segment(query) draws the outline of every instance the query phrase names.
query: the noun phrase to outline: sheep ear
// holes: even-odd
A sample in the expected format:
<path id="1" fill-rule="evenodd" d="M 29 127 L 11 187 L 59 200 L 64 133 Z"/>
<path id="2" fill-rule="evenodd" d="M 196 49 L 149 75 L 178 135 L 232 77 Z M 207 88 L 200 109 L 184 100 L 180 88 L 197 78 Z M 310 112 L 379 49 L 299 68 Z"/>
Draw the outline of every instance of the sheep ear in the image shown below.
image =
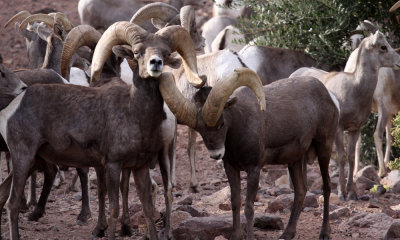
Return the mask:
<path id="1" fill-rule="evenodd" d="M 47 26 L 43 24 L 39 24 L 36 30 L 36 32 L 41 39 L 45 41 L 47 41 L 47 38 L 50 36 L 51 32 L 51 31 Z"/>
<path id="2" fill-rule="evenodd" d="M 117 45 L 112 48 L 113 53 L 118 57 L 122 58 L 126 58 L 130 60 L 135 60 L 134 55 L 130 47 L 129 46 L 121 45 Z"/>
<path id="3" fill-rule="evenodd" d="M 161 29 L 165 27 L 167 23 L 167 22 L 164 21 L 158 18 L 152 18 L 151 21 L 154 27 L 158 29 Z"/>
<path id="4" fill-rule="evenodd" d="M 54 34 L 62 39 L 65 39 L 65 35 L 66 35 L 63 27 L 61 23 L 57 22 L 56 22 L 53 27 L 53 30 Z"/>
<path id="5" fill-rule="evenodd" d="M 227 108 L 237 103 L 237 97 L 231 97 L 233 98 L 229 98 L 224 107 L 225 108 Z"/>
<path id="6" fill-rule="evenodd" d="M 21 29 L 23 30 L 19 31 L 21 35 L 29 41 L 31 42 L 32 41 L 36 40 L 38 36 L 35 32 L 25 29 Z M 19 26 L 18 27 L 19 29 Z"/>

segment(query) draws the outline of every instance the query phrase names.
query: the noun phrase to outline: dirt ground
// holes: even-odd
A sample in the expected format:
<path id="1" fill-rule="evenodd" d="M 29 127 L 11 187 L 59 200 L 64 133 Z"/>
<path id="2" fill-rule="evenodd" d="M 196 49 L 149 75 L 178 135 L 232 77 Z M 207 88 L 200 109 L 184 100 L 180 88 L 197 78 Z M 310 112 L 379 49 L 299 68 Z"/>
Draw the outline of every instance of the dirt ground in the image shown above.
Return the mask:
<path id="1" fill-rule="evenodd" d="M 57 189 L 53 189 L 48 201 L 45 216 L 37 222 L 31 222 L 27 220 L 27 213 L 20 214 L 19 225 L 21 239 L 88 239 L 96 223 L 98 207 L 97 203 L 96 186 L 92 183 L 90 193 L 91 197 L 90 204 L 92 216 L 87 225 L 80 226 L 75 223 L 80 210 L 80 203 L 75 192 L 67 193 L 66 189 L 75 171 L 66 172 L 67 181 Z M 77 9 L 78 0 L 1 0 L 0 5 L 0 52 L 7 67 L 13 69 L 28 68 L 28 63 L 24 39 L 12 26 L 4 30 L 2 26 L 13 15 L 22 10 L 34 12 L 44 8 L 51 8 L 65 13 L 74 25 L 78 25 L 80 21 L 78 16 Z M 196 164 L 197 174 L 200 184 L 200 193 L 190 193 L 189 188 L 190 178 L 189 163 L 186 152 L 187 146 L 187 128 L 179 125 L 177 149 L 177 185 L 174 190 L 175 202 L 190 195 L 195 203 L 205 196 L 210 195 L 228 185 L 225 173 L 217 164 L 215 160 L 210 159 L 200 137 L 197 140 L 197 147 Z M 295 239 L 318 239 L 320 228 L 322 222 L 321 213 L 321 207 L 302 212 L 297 227 L 297 233 Z M 331 220 L 331 239 L 335 240 L 356 239 L 376 239 L 362 234 L 357 234 L 357 230 L 349 232 L 342 230 L 339 226 L 343 219 Z M 339 204 L 351 208 L 351 216 L 361 212 L 380 212 L 379 208 L 367 208 L 368 202 L 362 201 L 352 201 Z M 283 231 L 263 231 L 255 228 L 256 239 L 277 239 Z M 159 211 L 163 211 L 164 203 L 160 174 L 157 167 L 153 174 L 160 185 L 156 204 Z M 260 193 L 255 207 L 256 213 L 264 213 L 267 206 L 267 201 L 274 198 Z M 208 215 L 230 214 L 230 210 L 224 211 L 217 208 L 200 204 L 196 206 L 210 214 Z M 139 201 L 133 184 L 131 183 L 129 199 L 130 206 L 138 205 Z M 6 216 L 3 212 L 1 228 L 4 239 L 8 239 L 9 234 Z M 265 181 L 266 172 L 262 171 L 260 189 L 272 188 L 272 184 Z M 284 211 L 280 214 L 286 226 L 289 217 L 290 211 Z M 381 201 L 386 201 L 393 205 L 400 203 L 398 198 L 394 197 Z M 135 234 L 129 239 L 139 239 L 142 235 L 141 230 L 135 229 Z M 199 14 L 204 15 L 210 13 L 211 1 L 204 10 Z M 37 194 L 39 193 L 44 179 L 39 175 Z M 242 180 L 242 187 L 244 187 L 246 178 L 244 173 Z M 4 160 L 1 165 L 2 171 L 6 171 Z M 243 200 L 245 191 L 242 192 Z"/>

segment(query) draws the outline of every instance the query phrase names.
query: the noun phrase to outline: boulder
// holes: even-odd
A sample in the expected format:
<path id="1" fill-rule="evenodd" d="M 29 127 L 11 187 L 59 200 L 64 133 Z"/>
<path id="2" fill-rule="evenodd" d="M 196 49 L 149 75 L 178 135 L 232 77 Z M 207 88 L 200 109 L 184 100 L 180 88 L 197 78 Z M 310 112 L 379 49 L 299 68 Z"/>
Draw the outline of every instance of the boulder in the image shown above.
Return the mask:
<path id="1" fill-rule="evenodd" d="M 384 213 L 360 213 L 348 219 L 344 219 L 344 220 L 339 226 L 340 231 L 345 232 L 356 232 L 360 234 L 360 239 L 382 239 L 387 231 L 388 227 L 392 224 L 394 220 L 390 217 Z"/>
<path id="2" fill-rule="evenodd" d="M 193 200 L 192 196 L 187 196 L 183 198 L 176 203 L 179 205 L 192 205 Z"/>
<path id="3" fill-rule="evenodd" d="M 256 227 L 262 229 L 278 230 L 282 230 L 284 229 L 284 225 L 282 219 L 279 217 L 274 215 L 268 214 L 266 215 L 260 216 L 256 216 L 254 220 L 254 227 Z"/>
<path id="4" fill-rule="evenodd" d="M 223 237 L 229 239 L 232 233 L 232 218 L 231 214 L 227 215 L 218 216 L 202 217 L 194 217 L 187 219 L 180 223 L 178 227 L 173 230 L 173 235 L 174 239 L 179 240 L 208 240 L 213 239 L 217 237 Z M 246 221 L 244 217 L 245 216 L 241 216 L 241 221 L 242 233 L 245 234 L 245 226 Z"/>
<path id="5" fill-rule="evenodd" d="M 231 196 L 230 188 L 231 187 L 227 186 L 222 189 L 208 196 L 202 197 L 201 202 L 203 202 L 212 205 L 217 205 L 221 203 L 225 203 L 228 199 L 229 201 Z"/>
<path id="6" fill-rule="evenodd" d="M 286 186 L 284 187 L 289 186 L 289 178 L 287 174 L 285 175 L 283 175 L 276 180 L 275 182 L 275 186 L 279 186 L 281 187 Z"/>
<path id="7" fill-rule="evenodd" d="M 388 188 L 393 188 L 395 184 L 399 181 L 400 181 L 400 171 L 398 170 L 394 170 L 390 172 L 387 177 L 385 183 L 390 187 Z"/>
<path id="8" fill-rule="evenodd" d="M 203 211 L 204 212 L 200 212 L 195 208 L 189 205 L 181 205 L 176 208 L 176 210 L 188 212 L 192 217 L 203 217 L 208 216 L 208 213 Z"/>
<path id="9" fill-rule="evenodd" d="M 400 193 L 400 180 L 396 181 L 393 185 L 391 189 L 392 191 L 392 192 L 397 194 Z"/>
<path id="10" fill-rule="evenodd" d="M 398 220 L 392 223 L 386 233 L 383 239 L 386 240 L 400 239 L 400 221 Z"/>
<path id="11" fill-rule="evenodd" d="M 337 219 L 343 217 L 349 217 L 350 215 L 350 209 L 346 207 L 343 207 L 339 208 L 331 212 L 330 213 L 329 215 L 331 220 Z"/>
<path id="12" fill-rule="evenodd" d="M 287 175 L 287 168 L 280 168 L 278 169 L 268 169 L 265 178 L 265 182 L 268 183 L 272 183 L 274 182 L 282 176 L 285 175 Z"/>
<path id="13" fill-rule="evenodd" d="M 380 179 L 374 166 L 373 165 L 369 165 L 359 170 L 355 177 L 357 178 L 361 177 L 361 176 L 371 180 L 372 181 L 379 183 Z"/>

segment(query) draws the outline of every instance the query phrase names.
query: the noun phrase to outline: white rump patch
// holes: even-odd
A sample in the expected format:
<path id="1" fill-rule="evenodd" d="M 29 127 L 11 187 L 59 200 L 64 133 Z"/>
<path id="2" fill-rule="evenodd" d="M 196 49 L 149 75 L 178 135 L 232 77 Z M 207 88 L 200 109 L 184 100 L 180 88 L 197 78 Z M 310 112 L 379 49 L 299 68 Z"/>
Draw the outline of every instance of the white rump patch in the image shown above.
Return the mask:
<path id="1" fill-rule="evenodd" d="M 13 100 L 6 108 L 1 111 L 0 112 L 0 132 L 3 138 L 6 142 L 7 144 L 7 127 L 9 118 L 11 118 L 14 114 L 18 108 L 22 99 L 23 99 L 25 92 L 26 91 L 23 92 L 15 98 Z"/>
<path id="2" fill-rule="evenodd" d="M 121 71 L 121 77 L 122 81 L 123 81 L 129 85 L 132 85 L 133 73 L 126 59 L 124 57 L 124 59 L 120 65 Z"/>
<path id="3" fill-rule="evenodd" d="M 70 71 L 70 82 L 67 82 L 67 84 L 71 84 L 83 86 L 88 87 L 89 85 L 88 81 L 87 80 L 86 75 L 84 71 L 78 68 L 74 67 L 72 67 Z"/>
<path id="4" fill-rule="evenodd" d="M 221 52 L 221 53 L 217 58 L 217 60 L 215 64 L 216 68 L 215 66 L 218 81 L 226 77 L 233 72 L 236 68 L 243 67 L 238 58 L 239 57 L 229 50 L 225 50 Z"/>

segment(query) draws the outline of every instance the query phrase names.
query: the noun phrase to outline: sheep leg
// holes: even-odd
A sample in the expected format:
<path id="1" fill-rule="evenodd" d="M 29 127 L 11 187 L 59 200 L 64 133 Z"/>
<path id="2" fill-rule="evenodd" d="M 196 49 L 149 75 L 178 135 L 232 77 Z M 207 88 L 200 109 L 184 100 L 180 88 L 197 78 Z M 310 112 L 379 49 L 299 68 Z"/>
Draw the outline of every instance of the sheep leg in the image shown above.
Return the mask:
<path id="1" fill-rule="evenodd" d="M 88 217 L 89 219 L 91 215 L 89 203 L 89 180 L 88 178 L 89 168 L 76 168 L 80 181 L 81 185 L 82 197 L 82 205 L 80 213 L 77 218 L 77 224 L 80 225 L 87 223 Z"/>
<path id="2" fill-rule="evenodd" d="M 45 212 L 45 206 L 53 184 L 56 175 L 58 170 L 57 166 L 53 164 L 44 162 L 43 167 L 44 165 L 44 181 L 42 190 L 40 196 L 39 201 L 35 208 L 33 212 L 28 215 L 28 220 L 31 221 L 37 221 L 42 217 Z M 34 171 L 35 174 L 38 171 Z"/>
<path id="3" fill-rule="evenodd" d="M 10 196 L 7 201 L 6 206 L 7 211 L 8 215 L 8 219 L 10 232 L 10 240 L 19 240 L 18 222 L 18 218 L 21 202 L 22 196 L 24 193 L 24 187 L 27 179 L 31 171 L 33 160 L 33 155 L 30 159 L 28 155 L 24 157 L 17 153 L 18 154 L 13 155 L 13 171 L 14 173 L 12 177 L 12 184 L 10 192 Z M 25 164 L 19 164 L 23 162 Z M 20 151 L 23 152 L 28 152 L 26 151 Z"/>
<path id="4" fill-rule="evenodd" d="M 244 212 L 245 212 L 247 227 L 247 239 L 249 240 L 254 239 L 253 224 L 254 226 L 254 203 L 258 190 L 259 184 L 260 168 L 256 167 L 247 172 L 247 186 L 246 203 Z"/>
<path id="5" fill-rule="evenodd" d="M 318 153 L 318 161 L 323 182 L 323 194 L 324 198 L 323 217 L 323 223 L 321 229 L 321 231 L 319 237 L 320 240 L 328 240 L 329 238 L 330 233 L 329 214 L 329 202 L 331 190 L 330 182 L 329 169 L 329 165 L 332 146 L 332 143 L 328 143 L 320 148 L 317 149 Z"/>
<path id="6" fill-rule="evenodd" d="M 189 135 L 188 140 L 188 152 L 190 163 L 191 175 L 190 190 L 195 193 L 197 193 L 199 192 L 198 187 L 198 181 L 196 176 L 195 157 L 195 152 L 196 152 L 195 148 L 196 144 L 197 132 L 194 130 L 190 128 L 188 128 Z"/>
<path id="7" fill-rule="evenodd" d="M 348 167 L 349 165 L 348 172 L 346 189 L 348 194 L 347 198 L 351 200 L 357 200 L 357 195 L 355 190 L 355 186 L 353 182 L 354 163 L 355 155 L 355 148 L 356 142 L 360 133 L 360 130 L 356 131 L 348 132 L 349 136 L 348 147 L 347 147 L 349 155 L 348 160 Z"/>
<path id="8" fill-rule="evenodd" d="M 132 234 L 132 229 L 130 226 L 129 206 L 128 205 L 129 185 L 129 181 L 131 170 L 130 168 L 123 168 L 122 171 L 120 189 L 122 197 L 122 205 L 123 211 L 122 209 L 121 226 L 122 224 L 121 229 L 119 235 L 122 236 L 131 236 Z"/>
<path id="9" fill-rule="evenodd" d="M 2 211 L 7 200 L 9 196 L 10 191 L 12 182 L 12 177 L 13 175 L 12 170 L 9 174 L 0 185 L 0 227 L 1 225 L 2 213 Z M 2 238 L 1 229 L 1 227 L 0 228 L 0 239 Z"/>
<path id="10" fill-rule="evenodd" d="M 301 159 L 288 166 L 290 175 L 293 180 L 294 190 L 294 201 L 292 206 L 290 218 L 286 228 L 283 233 L 279 239 L 291 239 L 295 236 L 296 232 L 296 227 L 299 216 L 302 210 L 303 204 L 306 194 L 307 189 L 305 184 L 302 164 L 303 164 L 304 159 Z"/>
<path id="11" fill-rule="evenodd" d="M 36 196 L 36 187 L 37 171 L 35 171 L 31 174 L 30 179 L 30 193 L 28 197 L 27 202 L 28 207 L 31 206 L 35 206 L 37 205 Z"/>
<path id="12" fill-rule="evenodd" d="M 242 238 L 241 232 L 240 215 L 241 199 L 240 194 L 241 188 L 240 175 L 240 171 L 235 169 L 235 168 L 226 161 L 224 161 L 224 166 L 225 170 L 229 183 L 231 191 L 231 202 L 233 218 L 233 231 L 232 235 L 230 239 L 235 240 L 243 239 Z M 256 186 L 258 187 L 258 183 Z"/>
<path id="13" fill-rule="evenodd" d="M 344 174 L 344 167 L 347 159 L 347 155 L 345 150 L 343 141 L 344 139 L 343 133 L 343 129 L 339 127 L 336 134 L 335 141 L 336 148 L 337 154 L 337 160 L 339 167 L 339 175 L 338 194 L 339 198 L 342 202 L 346 200 L 346 190 L 345 186 L 346 182 Z"/>
<path id="14" fill-rule="evenodd" d="M 142 204 L 147 227 L 147 231 L 146 235 L 148 235 L 150 240 L 158 239 L 155 225 L 152 219 L 153 215 L 153 211 L 154 211 L 152 203 L 152 197 L 150 189 L 151 189 L 151 182 L 150 177 L 149 170 L 148 166 L 144 166 L 141 168 L 133 170 L 134 174 L 134 179 L 138 194 L 140 200 Z"/>
<path id="15" fill-rule="evenodd" d="M 77 172 L 75 175 L 74 173 L 73 179 L 72 177 L 71 183 L 67 189 L 66 192 L 68 193 L 74 191 L 78 191 L 78 189 L 76 185 L 77 185 L 77 182 L 79 174 Z"/>
<path id="16" fill-rule="evenodd" d="M 119 163 L 111 163 L 107 165 L 106 166 L 106 175 L 107 189 L 109 200 L 109 215 L 110 215 L 108 223 L 109 227 L 108 228 L 108 239 L 112 239 L 111 240 L 115 239 L 116 226 L 117 220 L 118 222 L 119 210 L 119 189 L 121 169 L 121 164 Z"/>
<path id="17" fill-rule="evenodd" d="M 61 186 L 61 182 L 62 184 L 65 180 L 65 176 L 64 171 L 63 171 L 59 169 L 58 173 L 57 174 L 56 178 L 53 184 L 56 188 L 58 188 Z"/>
<path id="18" fill-rule="evenodd" d="M 383 153 L 383 140 L 384 136 L 385 128 L 388 124 L 389 116 L 391 116 L 390 109 L 389 110 L 379 104 L 378 107 L 378 120 L 374 134 L 374 141 L 376 149 L 378 160 L 379 169 L 378 172 L 378 176 L 381 177 L 385 176 L 387 174 Z M 390 131 L 386 133 L 390 135 Z"/>
<path id="19" fill-rule="evenodd" d="M 27 205 L 27 201 L 25 197 L 25 194 L 23 194 L 21 199 L 20 212 L 26 212 L 30 209 L 29 208 Z M 6 152 L 5 155 L 6 160 L 7 164 L 8 172 L 12 171 L 13 168 L 11 160 L 11 156 L 9 152 Z"/>
<path id="20" fill-rule="evenodd" d="M 165 146 L 164 146 L 163 150 L 159 153 L 159 161 L 160 169 L 162 176 L 163 183 L 164 189 L 164 195 L 166 208 L 165 221 L 164 238 L 168 239 L 172 239 L 172 234 L 170 221 L 171 219 L 171 212 L 173 199 L 172 192 L 172 188 L 171 175 L 170 168 L 171 170 L 169 155 L 169 148 Z"/>
<path id="21" fill-rule="evenodd" d="M 361 134 L 358 138 L 356 145 L 355 153 L 355 157 L 354 172 L 353 174 L 355 177 L 358 172 L 360 167 L 361 149 L 362 145 Z"/>
<path id="22" fill-rule="evenodd" d="M 392 139 L 391 130 L 393 126 L 392 122 L 390 119 L 388 122 L 387 120 L 386 131 L 386 145 L 384 161 L 385 165 L 386 168 L 386 164 L 389 162 L 390 158 L 390 155 L 392 143 Z"/>
<path id="23" fill-rule="evenodd" d="M 104 237 L 105 230 L 108 227 L 105 214 L 105 200 L 106 188 L 105 173 L 104 168 L 100 167 L 96 168 L 95 168 L 97 179 L 97 185 L 98 197 L 99 207 L 98 220 L 97 224 L 95 228 L 92 232 L 92 235 L 96 237 Z"/>
<path id="24" fill-rule="evenodd" d="M 177 128 L 175 129 L 173 141 L 169 144 L 169 152 L 168 152 L 170 160 L 170 164 L 171 180 L 172 186 L 175 187 L 176 185 L 176 176 L 175 172 L 176 166 L 176 150 L 177 132 Z M 176 127 L 176 124 L 175 126 Z"/>

